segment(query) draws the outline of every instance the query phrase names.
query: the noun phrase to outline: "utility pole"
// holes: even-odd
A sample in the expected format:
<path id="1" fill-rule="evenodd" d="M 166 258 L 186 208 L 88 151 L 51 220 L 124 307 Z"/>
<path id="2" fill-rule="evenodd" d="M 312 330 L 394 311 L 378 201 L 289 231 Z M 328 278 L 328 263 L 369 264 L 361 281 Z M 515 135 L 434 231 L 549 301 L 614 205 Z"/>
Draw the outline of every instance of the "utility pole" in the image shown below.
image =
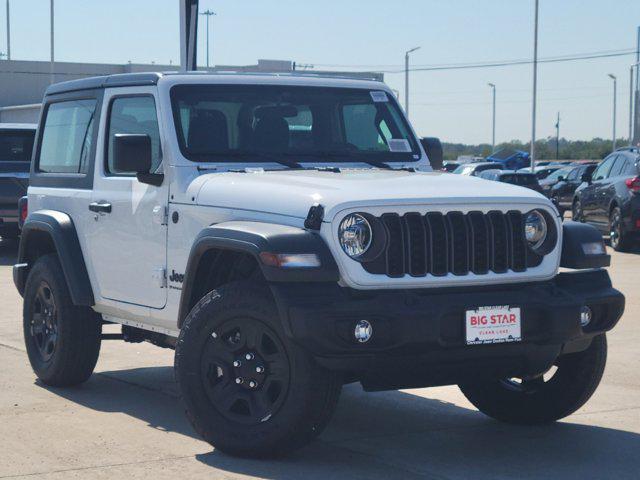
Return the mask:
<path id="1" fill-rule="evenodd" d="M 51 50 L 50 55 L 50 83 L 53 84 L 55 80 L 54 61 L 55 63 L 54 48 L 54 0 L 50 0 L 50 46 Z"/>
<path id="2" fill-rule="evenodd" d="M 559 160 L 559 149 L 560 129 L 560 112 L 558 112 L 557 115 L 557 121 L 555 126 L 556 130 L 556 160 Z"/>
<path id="3" fill-rule="evenodd" d="M 636 64 L 630 66 L 630 84 L 629 95 L 629 132 L 628 141 L 630 146 L 633 145 L 633 122 L 634 100 L 634 68 L 638 65 Z"/>
<path id="4" fill-rule="evenodd" d="M 209 21 L 211 16 L 216 16 L 216 13 L 210 10 L 206 10 L 206 11 L 199 14 L 206 17 L 206 27 L 207 31 L 206 36 L 206 64 L 207 68 L 210 68 L 210 25 Z"/>
<path id="5" fill-rule="evenodd" d="M 11 60 L 11 45 L 10 22 L 10 0 L 6 0 L 6 24 L 7 46 L 7 50 L 6 54 L 7 60 Z"/>
<path id="6" fill-rule="evenodd" d="M 488 85 L 492 90 L 492 154 L 495 153 L 495 149 L 496 127 L 496 86 L 492 83 L 488 83 Z"/>
<path id="7" fill-rule="evenodd" d="M 632 138 L 629 142 L 633 145 L 638 145 L 640 142 L 640 25 L 637 29 L 636 54 L 636 62 L 635 66 L 636 72 L 635 84 L 634 107 L 634 113 L 633 120 L 634 124 Z"/>
<path id="8" fill-rule="evenodd" d="M 612 139 L 613 143 L 612 144 L 612 151 L 616 151 L 616 126 L 617 94 L 617 77 L 612 74 L 607 74 L 613 81 L 613 117 L 612 121 L 613 127 L 612 125 L 613 130 Z"/>
<path id="9" fill-rule="evenodd" d="M 408 118 L 409 116 L 409 55 L 414 52 L 420 49 L 422 47 L 416 47 L 409 50 L 405 53 L 405 111 Z"/>
<path id="10" fill-rule="evenodd" d="M 538 24 L 539 0 L 535 0 L 534 25 L 534 47 L 533 70 L 533 84 L 532 107 L 532 130 L 530 154 L 531 172 L 535 174 L 535 160 L 536 162 L 535 153 L 536 129 L 536 116 L 537 94 L 537 73 L 538 51 Z"/>
<path id="11" fill-rule="evenodd" d="M 180 62 L 182 71 L 193 71 L 197 70 L 197 43 L 198 17 L 198 12 L 199 0 L 180 0 Z"/>

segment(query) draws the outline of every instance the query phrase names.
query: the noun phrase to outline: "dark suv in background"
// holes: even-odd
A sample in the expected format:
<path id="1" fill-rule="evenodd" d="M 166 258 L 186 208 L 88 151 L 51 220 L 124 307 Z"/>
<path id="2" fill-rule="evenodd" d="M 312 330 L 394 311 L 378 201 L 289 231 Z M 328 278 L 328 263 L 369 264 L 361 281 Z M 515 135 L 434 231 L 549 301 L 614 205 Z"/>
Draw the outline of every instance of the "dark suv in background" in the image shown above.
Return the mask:
<path id="1" fill-rule="evenodd" d="M 20 199 L 25 195 L 28 187 L 31 158 L 37 125 L 28 124 L 16 124 L 0 123 L 0 235 L 3 239 L 16 238 L 19 233 L 19 220 L 22 213 L 18 205 Z"/>
<path id="2" fill-rule="evenodd" d="M 588 175 L 592 175 L 599 163 L 587 163 L 575 166 L 564 176 L 561 175 L 557 183 L 551 186 L 550 190 L 547 192 L 548 196 L 556 206 L 562 217 L 566 211 L 571 210 L 576 189 L 583 183 L 583 176 Z"/>
<path id="3" fill-rule="evenodd" d="M 617 150 L 604 159 L 602 163 L 595 169 L 592 175 L 585 174 L 582 179 L 584 183 L 577 188 L 575 194 L 572 206 L 574 220 L 592 224 L 604 233 L 609 235 L 612 248 L 619 251 L 629 250 L 637 242 L 640 229 L 640 150 L 635 147 L 628 147 Z"/>

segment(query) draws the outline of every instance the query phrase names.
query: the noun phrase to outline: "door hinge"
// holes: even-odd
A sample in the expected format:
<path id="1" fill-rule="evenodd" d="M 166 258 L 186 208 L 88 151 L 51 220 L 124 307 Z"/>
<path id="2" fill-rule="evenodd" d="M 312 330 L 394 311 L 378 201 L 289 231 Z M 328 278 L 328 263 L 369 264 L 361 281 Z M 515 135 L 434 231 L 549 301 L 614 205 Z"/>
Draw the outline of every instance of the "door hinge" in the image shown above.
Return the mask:
<path id="1" fill-rule="evenodd" d="M 167 273 L 166 268 L 162 267 L 156 267 L 153 271 L 152 277 L 156 285 L 160 288 L 167 288 Z"/>
<path id="2" fill-rule="evenodd" d="M 168 206 L 158 205 L 153 208 L 153 214 L 154 222 L 160 225 L 168 225 Z"/>

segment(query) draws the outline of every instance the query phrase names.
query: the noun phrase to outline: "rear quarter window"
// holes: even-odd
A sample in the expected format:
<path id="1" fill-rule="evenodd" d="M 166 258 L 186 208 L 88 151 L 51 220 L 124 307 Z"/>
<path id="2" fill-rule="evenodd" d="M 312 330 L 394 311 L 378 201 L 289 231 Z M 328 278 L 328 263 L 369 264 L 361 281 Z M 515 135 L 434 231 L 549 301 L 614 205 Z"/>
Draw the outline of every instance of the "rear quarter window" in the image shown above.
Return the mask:
<path id="1" fill-rule="evenodd" d="M 93 135 L 94 131 L 93 127 L 97 101 L 94 99 L 64 101 L 50 104 L 47 109 L 39 155 L 37 168 L 39 172 L 48 173 L 87 173 L 89 162 L 89 157 L 94 140 Z"/>

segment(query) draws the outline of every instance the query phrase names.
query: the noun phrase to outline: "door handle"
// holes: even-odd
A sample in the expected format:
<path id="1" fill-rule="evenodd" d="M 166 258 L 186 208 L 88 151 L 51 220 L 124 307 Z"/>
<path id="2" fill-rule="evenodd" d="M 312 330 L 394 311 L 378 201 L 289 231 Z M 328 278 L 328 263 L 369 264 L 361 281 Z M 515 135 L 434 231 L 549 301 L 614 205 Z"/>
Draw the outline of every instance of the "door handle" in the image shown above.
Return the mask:
<path id="1" fill-rule="evenodd" d="M 93 202 L 89 204 L 89 210 L 96 213 L 111 213 L 112 209 L 112 205 L 111 204 L 107 202 L 102 201 L 100 202 Z"/>

